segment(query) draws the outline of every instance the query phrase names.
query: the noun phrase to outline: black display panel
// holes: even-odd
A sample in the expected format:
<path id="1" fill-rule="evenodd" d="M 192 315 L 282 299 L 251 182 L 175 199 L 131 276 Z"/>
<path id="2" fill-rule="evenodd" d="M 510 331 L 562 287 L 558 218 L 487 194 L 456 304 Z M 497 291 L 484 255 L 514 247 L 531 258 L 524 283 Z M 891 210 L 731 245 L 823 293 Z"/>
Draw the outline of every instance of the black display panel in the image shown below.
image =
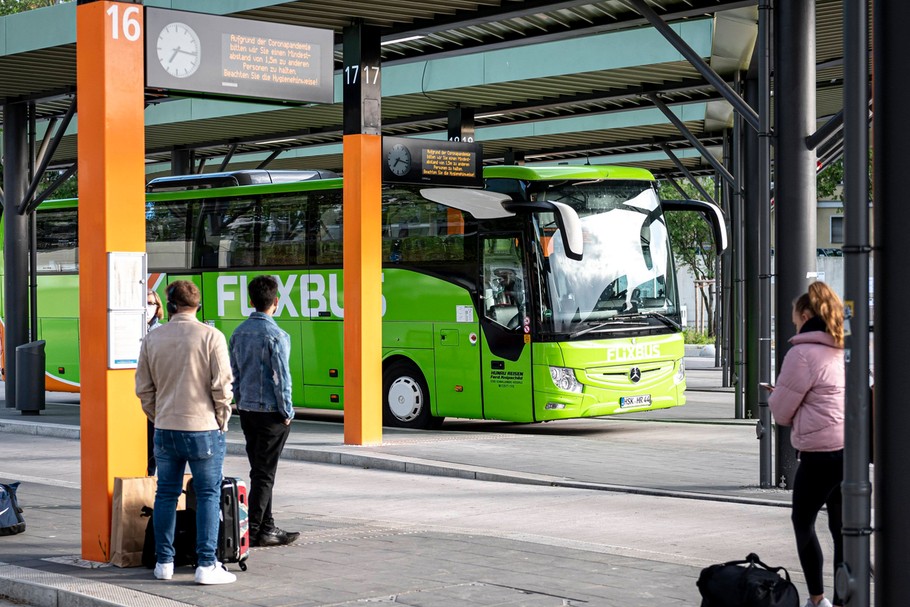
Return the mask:
<path id="1" fill-rule="evenodd" d="M 145 20 L 146 50 L 146 86 L 191 94 L 206 94 L 261 100 L 307 103 L 330 103 L 334 102 L 333 55 L 333 32 L 329 30 L 147 7 Z"/>
<path id="2" fill-rule="evenodd" d="M 481 144 L 398 137 L 383 137 L 382 154 L 382 182 L 395 183 L 449 185 L 476 187 L 483 187 L 482 166 L 482 148 Z"/>

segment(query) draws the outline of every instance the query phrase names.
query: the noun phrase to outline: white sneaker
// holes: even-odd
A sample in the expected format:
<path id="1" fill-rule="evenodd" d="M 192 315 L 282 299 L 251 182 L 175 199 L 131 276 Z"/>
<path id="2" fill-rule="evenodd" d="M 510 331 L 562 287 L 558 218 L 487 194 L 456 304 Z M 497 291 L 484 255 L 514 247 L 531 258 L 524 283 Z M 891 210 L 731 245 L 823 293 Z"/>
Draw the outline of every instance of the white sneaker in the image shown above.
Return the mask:
<path id="1" fill-rule="evenodd" d="M 211 585 L 232 583 L 236 581 L 236 576 L 225 568 L 222 563 L 216 561 L 214 564 L 206 567 L 198 566 L 195 572 L 195 582 L 198 584 Z"/>
<path id="2" fill-rule="evenodd" d="M 833 607 L 832 603 L 826 598 L 822 598 L 822 600 L 817 604 L 812 602 L 811 598 L 808 598 L 805 607 Z"/>
<path id="3" fill-rule="evenodd" d="M 156 579 L 163 580 L 168 580 L 172 579 L 174 570 L 174 563 L 173 562 L 169 563 L 157 563 L 154 570 L 154 575 Z"/>

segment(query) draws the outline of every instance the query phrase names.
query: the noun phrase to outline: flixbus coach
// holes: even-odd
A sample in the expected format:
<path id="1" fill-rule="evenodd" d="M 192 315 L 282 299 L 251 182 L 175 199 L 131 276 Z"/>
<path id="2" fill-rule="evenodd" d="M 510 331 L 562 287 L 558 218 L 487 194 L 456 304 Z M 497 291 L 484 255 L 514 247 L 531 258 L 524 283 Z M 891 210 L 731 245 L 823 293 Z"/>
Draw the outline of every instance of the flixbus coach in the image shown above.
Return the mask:
<path id="1" fill-rule="evenodd" d="M 389 185 L 382 192 L 383 320 L 383 403 L 385 424 L 413 428 L 434 427 L 447 417 L 533 422 L 660 409 L 684 404 L 685 376 L 679 302 L 672 252 L 663 210 L 694 209 L 705 213 L 715 228 L 717 243 L 725 243 L 722 219 L 715 206 L 695 201 L 659 201 L 652 174 L 642 169 L 597 166 L 553 167 L 502 166 L 484 168 L 485 190 Z M 307 408 L 344 409 L 342 240 L 344 213 L 341 178 L 327 171 L 276 171 L 256 170 L 155 179 L 146 188 L 147 251 L 151 286 L 162 295 L 167 284 L 179 278 L 194 281 L 202 291 L 200 318 L 228 335 L 251 311 L 245 289 L 254 276 L 265 273 L 275 276 L 280 288 L 276 322 L 290 334 L 294 406 Z M 79 390 L 77 201 L 62 200 L 43 203 L 37 210 L 38 338 L 46 340 L 47 390 Z"/>

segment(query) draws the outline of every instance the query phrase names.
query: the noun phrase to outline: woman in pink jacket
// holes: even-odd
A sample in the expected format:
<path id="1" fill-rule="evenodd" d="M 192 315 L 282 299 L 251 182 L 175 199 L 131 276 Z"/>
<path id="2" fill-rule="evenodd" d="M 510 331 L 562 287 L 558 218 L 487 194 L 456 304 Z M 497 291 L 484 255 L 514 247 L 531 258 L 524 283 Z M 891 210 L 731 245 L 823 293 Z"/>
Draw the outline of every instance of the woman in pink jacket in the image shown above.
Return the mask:
<path id="1" fill-rule="evenodd" d="M 845 379 L 844 356 L 843 304 L 830 287 L 823 282 L 815 282 L 794 302 L 792 318 L 798 332 L 789 342 L 793 345 L 784 358 L 777 381 L 769 400 L 769 405 L 777 423 L 791 427 L 791 441 L 798 454 L 800 463 L 794 480 L 791 518 L 795 533 L 799 558 L 805 575 L 810 597 L 805 607 L 831 607 L 832 603 L 824 597 L 823 576 L 823 556 L 815 530 L 816 518 L 823 505 L 827 506 L 829 528 L 834 541 L 834 568 L 843 560 L 841 484 L 843 477 L 844 417 Z M 843 602 L 835 591 L 833 605 L 842 606 Z"/>

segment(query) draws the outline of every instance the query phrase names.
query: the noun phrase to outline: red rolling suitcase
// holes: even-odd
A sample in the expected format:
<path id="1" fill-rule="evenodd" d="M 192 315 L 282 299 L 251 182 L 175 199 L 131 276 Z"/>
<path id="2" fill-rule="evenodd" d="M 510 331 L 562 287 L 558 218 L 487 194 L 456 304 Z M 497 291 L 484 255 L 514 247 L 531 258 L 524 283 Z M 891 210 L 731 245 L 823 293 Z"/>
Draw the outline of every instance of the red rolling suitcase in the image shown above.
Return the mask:
<path id="1" fill-rule="evenodd" d="M 249 556 L 250 541 L 249 533 L 248 493 L 246 484 L 242 479 L 231 477 L 222 479 L 220 505 L 220 521 L 216 554 L 216 558 L 223 563 L 238 563 L 241 570 L 246 571 L 247 567 L 246 561 Z M 196 498 L 192 478 L 187 485 L 187 508 L 196 509 Z"/>

